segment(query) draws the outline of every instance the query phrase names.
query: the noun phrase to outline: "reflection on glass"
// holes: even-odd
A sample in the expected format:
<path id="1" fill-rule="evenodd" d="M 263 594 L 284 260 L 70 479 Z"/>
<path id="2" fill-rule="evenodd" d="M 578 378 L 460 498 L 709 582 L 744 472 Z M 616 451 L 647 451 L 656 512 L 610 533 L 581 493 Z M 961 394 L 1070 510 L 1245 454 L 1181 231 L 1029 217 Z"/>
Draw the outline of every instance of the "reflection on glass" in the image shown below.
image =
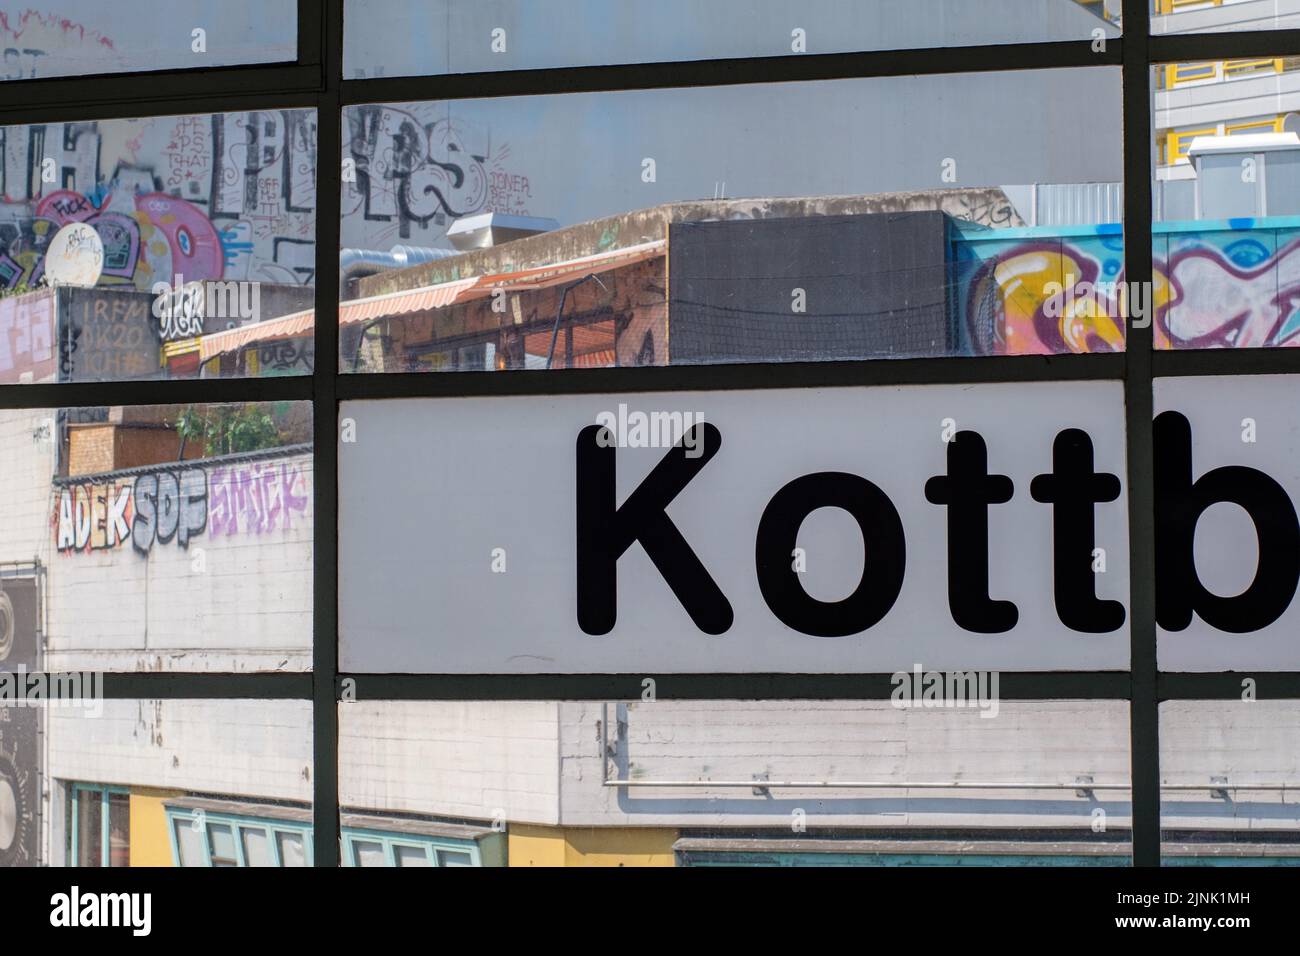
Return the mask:
<path id="1" fill-rule="evenodd" d="M 340 704 L 340 794 L 345 865 L 528 866 L 925 865 L 1115 866 L 1130 862 L 1129 726 L 1124 702 L 1000 702 L 994 718 L 970 701 L 955 707 L 896 707 L 889 701 L 660 701 L 651 704 L 536 701 L 422 702 L 352 702 Z"/>
<path id="2" fill-rule="evenodd" d="M 297 60 L 297 6 L 294 0 L 190 0 L 181 6 L 168 0 L 131 0 L 130 5 L 105 3 L 101 0 L 62 0 L 56 5 L 8 2 L 0 6 L 0 81 L 213 67 Z"/>
<path id="3" fill-rule="evenodd" d="M 1118 0 L 895 0 L 711 0 L 661 0 L 650 6 L 631 0 L 508 0 L 487 4 L 474 0 L 346 0 L 344 70 L 347 78 L 549 68 L 588 65 L 989 44 L 1076 40 L 1118 36 Z M 430 33 L 440 37 L 440 43 L 426 42 Z"/>
<path id="4" fill-rule="evenodd" d="M 1151 18 L 1151 33 L 1157 34 L 1231 32 L 1246 30 L 1294 29 L 1300 26 L 1300 9 L 1288 0 L 1273 2 L 1269 0 L 1150 0 Z M 1107 7 L 1118 8 L 1121 0 L 1104 0 Z"/>
<path id="5" fill-rule="evenodd" d="M 1154 68 L 1155 220 L 1153 239 L 1155 346 L 1164 349 L 1290 347 L 1300 343 L 1300 284 L 1296 280 L 1296 254 L 1300 247 L 1300 90 L 1300 57 L 1274 57 L 1194 63 L 1169 63 Z M 1271 26 L 1253 13 L 1265 5 L 1253 3 L 1173 4 L 1166 22 L 1234 23 L 1250 13 L 1257 29 Z"/>
<path id="6" fill-rule="evenodd" d="M 0 127 L 0 195 L 0 384 L 308 374 L 313 364 L 310 329 L 315 263 L 316 113 L 308 108 Z M 256 326 L 259 349 L 241 348 Z"/>
<path id="7" fill-rule="evenodd" d="M 1115 307 L 1100 299 L 1094 310 L 1053 310 L 1052 291 L 1075 277 L 1112 291 L 1122 272 L 1118 72 L 1101 68 L 1036 71 L 1032 87 L 1014 73 L 899 78 L 355 106 L 346 109 L 342 211 L 340 368 L 350 372 L 479 371 L 1105 351 L 1123 349 L 1123 324 Z M 1066 131 L 1047 104 L 1064 97 L 1089 115 L 1069 127 L 1090 129 L 1069 152 L 1054 147 Z M 985 106 L 995 100 L 1025 122 L 988 124 Z"/>
<path id="8" fill-rule="evenodd" d="M 1160 705 L 1162 866 L 1300 866 L 1300 757 L 1294 744 L 1300 729 L 1300 701 L 1255 699 L 1227 701 L 1170 701 Z"/>
<path id="9" fill-rule="evenodd" d="M 14 642 L 10 665 L 78 671 L 201 670 L 305 670 L 310 668 L 313 467 L 311 406 L 305 402 L 0 410 L 0 434 L 7 450 L 0 458 L 0 586 L 13 610 Z"/>
<path id="10" fill-rule="evenodd" d="M 291 867 L 302 867 L 308 865 L 306 857 L 304 838 L 300 833 L 278 833 L 277 838 L 277 844 L 282 866 Z"/>
<path id="11" fill-rule="evenodd" d="M 25 805 L 34 794 L 47 793 L 52 813 L 17 838 L 33 843 L 29 859 L 15 863 L 1 843 L 0 865 L 228 867 L 310 865 L 311 803 L 311 709 L 308 701 L 176 699 L 169 700 L 97 699 L 92 696 L 81 706 L 51 706 L 39 710 L 46 747 L 25 757 L 16 768 L 19 797 Z M 0 757 L 0 785 L 10 781 L 10 763 Z"/>

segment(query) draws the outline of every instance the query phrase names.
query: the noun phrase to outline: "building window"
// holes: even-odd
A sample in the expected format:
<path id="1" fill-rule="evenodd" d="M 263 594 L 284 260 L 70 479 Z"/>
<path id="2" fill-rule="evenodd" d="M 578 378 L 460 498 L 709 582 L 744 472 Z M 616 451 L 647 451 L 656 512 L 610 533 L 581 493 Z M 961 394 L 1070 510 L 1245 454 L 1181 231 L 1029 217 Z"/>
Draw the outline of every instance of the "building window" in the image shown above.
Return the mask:
<path id="1" fill-rule="evenodd" d="M 183 867 L 300 867 L 312 865 L 311 826 L 307 824 L 197 810 L 179 810 L 168 806 L 167 816 L 175 865 Z"/>
<path id="2" fill-rule="evenodd" d="M 478 867 L 483 865 L 477 844 L 471 840 L 460 841 L 428 838 L 411 834 L 385 833 L 381 831 L 351 829 L 344 827 L 343 832 L 345 866 L 358 867 Z"/>
<path id="3" fill-rule="evenodd" d="M 72 784 L 69 789 L 68 859 L 76 865 L 86 867 L 126 867 L 130 865 L 130 813 L 129 794 L 124 788 L 79 784 Z"/>

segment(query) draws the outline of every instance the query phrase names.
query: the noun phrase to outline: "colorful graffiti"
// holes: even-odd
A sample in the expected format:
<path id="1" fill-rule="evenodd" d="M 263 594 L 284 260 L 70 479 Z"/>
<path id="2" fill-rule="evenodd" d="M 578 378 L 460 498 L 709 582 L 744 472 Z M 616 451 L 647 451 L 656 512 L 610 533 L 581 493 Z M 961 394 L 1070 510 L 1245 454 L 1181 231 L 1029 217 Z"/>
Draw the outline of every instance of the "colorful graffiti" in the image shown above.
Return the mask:
<path id="1" fill-rule="evenodd" d="M 1123 275 L 1123 244 L 1118 225 L 1081 230 L 1025 229 L 959 235 L 954 242 L 954 261 L 958 264 L 960 322 L 971 351 L 977 354 L 1047 354 L 1123 350 L 1124 319 L 1130 293 Z M 1300 220 L 1288 217 L 1223 223 L 1157 224 L 1153 252 L 1154 282 L 1148 294 L 1154 321 L 1154 345 L 1160 349 L 1300 346 Z"/>
<path id="2" fill-rule="evenodd" d="M 55 357 L 53 337 L 54 321 L 54 298 L 51 292 L 44 294 L 0 299 L 0 383 L 9 384 L 21 382 L 25 380 L 39 382 L 52 375 L 55 368 Z"/>
<path id="3" fill-rule="evenodd" d="M 199 536 L 263 535 L 277 530 L 287 531 L 306 515 L 311 492 L 309 464 L 305 460 L 280 458 L 243 461 L 231 464 L 161 468 L 132 477 L 65 483 L 55 491 L 53 523 L 57 551 L 68 554 L 112 550 L 129 544 L 137 554 L 148 555 L 156 544 L 174 543 L 184 550 Z"/>
<path id="4" fill-rule="evenodd" d="M 310 493 L 306 467 L 302 461 L 251 461 L 213 469 L 209 476 L 208 499 L 210 504 L 211 532 L 214 536 L 252 533 L 260 535 L 274 530 L 290 530 L 294 515 L 305 516 Z"/>
<path id="5" fill-rule="evenodd" d="M 187 281 L 234 279 L 309 285 L 314 275 L 316 122 L 313 110 L 274 111 L 10 127 L 0 129 L 0 286 L 37 285 L 44 275 L 44 251 L 59 228 L 71 222 L 87 222 L 100 234 L 104 247 L 103 285 L 130 285 L 144 291 L 179 274 Z"/>

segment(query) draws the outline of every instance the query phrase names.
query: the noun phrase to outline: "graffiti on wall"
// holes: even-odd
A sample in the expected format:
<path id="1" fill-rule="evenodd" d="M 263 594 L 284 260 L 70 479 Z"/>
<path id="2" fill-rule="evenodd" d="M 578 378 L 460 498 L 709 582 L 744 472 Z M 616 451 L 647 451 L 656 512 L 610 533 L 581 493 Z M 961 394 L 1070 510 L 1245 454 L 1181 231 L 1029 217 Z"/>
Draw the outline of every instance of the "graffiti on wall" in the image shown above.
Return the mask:
<path id="1" fill-rule="evenodd" d="M 1049 229 L 1030 239 L 958 239 L 954 250 L 960 273 L 958 307 L 971 350 L 978 354 L 1045 354 L 1123 350 L 1125 293 L 1122 240 L 1116 227 L 1100 227 L 1094 235 L 1051 236 Z M 1233 223 L 1234 228 L 1179 229 L 1155 235 L 1152 301 L 1155 346 L 1160 349 L 1300 346 L 1300 226 L 1268 226 L 1268 219 Z M 1068 308 L 1059 308 L 1058 291 L 1063 289 Z"/>
<path id="2" fill-rule="evenodd" d="M 33 79 L 40 75 L 42 66 L 53 52 L 66 53 L 73 50 L 84 51 L 83 55 L 89 60 L 100 54 L 114 51 L 113 41 L 98 31 L 78 23 L 67 17 L 30 8 L 19 11 L 0 10 L 0 78 L 7 80 Z"/>
<path id="3" fill-rule="evenodd" d="M 59 228 L 71 222 L 89 223 L 105 245 L 102 285 L 125 285 L 148 291 L 156 281 L 233 279 L 309 285 L 314 275 L 316 115 L 308 109 L 224 114 L 6 127 L 0 129 L 0 286 L 35 285 L 43 278 L 45 249 Z"/>
<path id="4" fill-rule="evenodd" d="M 383 105 L 353 107 L 346 112 L 348 141 L 344 145 L 345 172 L 344 244 L 384 248 L 398 242 L 438 246 L 452 220 L 477 213 L 494 212 L 527 216 L 533 192 L 528 177 L 509 167 L 511 148 L 506 144 L 493 144 L 487 132 L 447 116 L 445 104 L 429 103 L 398 107 Z"/>
<path id="5" fill-rule="evenodd" d="M 139 555 L 148 555 L 155 546 L 173 545 L 185 550 L 199 536 L 263 535 L 277 530 L 288 531 L 305 517 L 311 492 L 308 464 L 304 460 L 279 458 L 242 461 L 230 464 L 160 468 L 132 477 L 66 483 L 55 491 L 53 522 L 57 549 L 63 553 L 86 553 L 130 547 Z"/>
<path id="6" fill-rule="evenodd" d="M 51 376 L 54 371 L 54 295 L 46 294 L 0 299 L 0 383 L 11 384 L 27 380 L 38 382 Z"/>

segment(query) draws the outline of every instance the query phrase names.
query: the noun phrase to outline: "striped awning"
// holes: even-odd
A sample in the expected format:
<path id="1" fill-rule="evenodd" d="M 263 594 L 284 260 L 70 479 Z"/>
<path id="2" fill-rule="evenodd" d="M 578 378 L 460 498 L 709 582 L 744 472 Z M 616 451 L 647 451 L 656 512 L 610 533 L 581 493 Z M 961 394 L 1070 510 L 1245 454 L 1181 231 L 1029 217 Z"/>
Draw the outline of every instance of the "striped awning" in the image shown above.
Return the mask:
<path id="1" fill-rule="evenodd" d="M 664 255 L 667 242 L 660 240 L 514 272 L 473 277 L 340 303 L 339 326 L 428 311 L 491 295 L 495 290 L 526 291 L 546 288 L 582 277 L 612 270 Z M 200 338 L 200 359 L 203 363 L 221 354 L 238 351 L 248 346 L 311 334 L 314 328 L 314 309 L 207 335 Z"/>

